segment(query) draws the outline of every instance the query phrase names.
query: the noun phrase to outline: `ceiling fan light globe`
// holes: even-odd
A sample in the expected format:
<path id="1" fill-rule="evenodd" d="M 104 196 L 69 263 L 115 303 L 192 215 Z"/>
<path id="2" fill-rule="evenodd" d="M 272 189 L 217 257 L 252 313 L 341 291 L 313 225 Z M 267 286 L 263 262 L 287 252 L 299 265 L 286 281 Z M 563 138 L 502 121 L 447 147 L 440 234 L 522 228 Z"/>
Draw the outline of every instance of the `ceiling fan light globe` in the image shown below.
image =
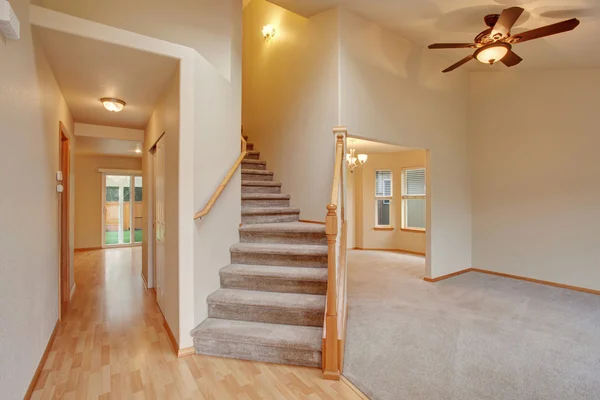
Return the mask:
<path id="1" fill-rule="evenodd" d="M 508 53 L 512 47 L 510 44 L 502 42 L 496 42 L 498 43 L 493 43 L 480 48 L 474 54 L 476 59 L 482 63 L 487 64 L 493 64 L 503 59 Z"/>

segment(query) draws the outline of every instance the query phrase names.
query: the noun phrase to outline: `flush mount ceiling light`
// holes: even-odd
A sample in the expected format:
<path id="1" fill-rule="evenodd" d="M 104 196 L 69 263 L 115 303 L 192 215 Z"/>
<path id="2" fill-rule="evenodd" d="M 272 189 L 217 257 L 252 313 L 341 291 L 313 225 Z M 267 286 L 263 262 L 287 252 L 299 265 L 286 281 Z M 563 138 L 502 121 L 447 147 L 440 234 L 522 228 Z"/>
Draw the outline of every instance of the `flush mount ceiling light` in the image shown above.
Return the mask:
<path id="1" fill-rule="evenodd" d="M 497 62 L 503 59 L 513 47 L 510 44 L 502 42 L 496 42 L 477 49 L 474 54 L 475 58 L 482 63 L 492 65 Z"/>
<path id="2" fill-rule="evenodd" d="M 118 112 L 122 111 L 126 103 L 125 101 L 115 98 L 104 98 L 100 99 L 104 106 L 106 110 L 113 112 Z"/>
<path id="3" fill-rule="evenodd" d="M 346 156 L 346 161 L 349 169 L 352 174 L 357 167 L 362 167 L 367 161 L 369 155 L 363 154 L 355 154 L 356 150 L 354 148 L 353 143 L 356 141 L 353 139 L 350 140 L 351 148 Z"/>
<path id="4" fill-rule="evenodd" d="M 262 34 L 264 38 L 264 40 L 268 42 L 269 41 L 274 37 L 276 33 L 275 29 L 272 25 L 268 24 L 262 28 Z"/>

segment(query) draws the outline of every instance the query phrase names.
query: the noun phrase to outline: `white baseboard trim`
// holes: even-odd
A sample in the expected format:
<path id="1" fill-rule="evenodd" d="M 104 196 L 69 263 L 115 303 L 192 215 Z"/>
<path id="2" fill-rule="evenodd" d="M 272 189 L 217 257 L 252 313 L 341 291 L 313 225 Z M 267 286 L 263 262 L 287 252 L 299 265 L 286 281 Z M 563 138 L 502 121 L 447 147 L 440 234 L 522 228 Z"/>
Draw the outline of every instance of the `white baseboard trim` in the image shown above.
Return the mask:
<path id="1" fill-rule="evenodd" d="M 70 291 L 70 301 L 72 301 L 76 288 L 76 283 L 73 283 L 73 284 Z"/>

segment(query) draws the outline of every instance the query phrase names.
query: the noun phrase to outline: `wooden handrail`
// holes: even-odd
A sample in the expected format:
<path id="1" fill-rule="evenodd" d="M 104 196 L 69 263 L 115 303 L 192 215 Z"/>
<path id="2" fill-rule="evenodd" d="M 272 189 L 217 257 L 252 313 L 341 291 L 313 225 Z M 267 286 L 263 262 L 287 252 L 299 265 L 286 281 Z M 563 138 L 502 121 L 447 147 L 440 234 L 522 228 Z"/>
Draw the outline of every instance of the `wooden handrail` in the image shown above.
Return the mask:
<path id="1" fill-rule="evenodd" d="M 242 162 L 247 155 L 247 143 L 243 136 L 241 138 L 241 153 L 232 166 L 205 206 L 201 211 L 197 212 L 194 216 L 194 220 L 200 219 L 208 214 L 227 185 L 233 176 L 235 172 Z"/>
<path id="2" fill-rule="evenodd" d="M 339 380 L 342 371 L 347 309 L 346 302 L 346 234 L 347 225 L 345 220 L 344 203 L 345 199 L 344 194 L 345 144 L 346 128 L 340 127 L 333 130 L 336 135 L 335 158 L 331 198 L 327 206 L 326 225 L 326 234 L 328 245 L 328 279 L 322 349 L 323 360 L 323 375 L 324 379 Z"/>

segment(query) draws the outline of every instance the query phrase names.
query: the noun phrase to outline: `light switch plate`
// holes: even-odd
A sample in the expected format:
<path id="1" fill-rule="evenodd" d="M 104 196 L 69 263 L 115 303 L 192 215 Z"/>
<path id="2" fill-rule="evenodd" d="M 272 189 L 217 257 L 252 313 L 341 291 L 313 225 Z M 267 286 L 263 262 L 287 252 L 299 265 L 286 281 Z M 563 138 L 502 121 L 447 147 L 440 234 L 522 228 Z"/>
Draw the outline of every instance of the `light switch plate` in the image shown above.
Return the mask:
<path id="1" fill-rule="evenodd" d="M 58 194 L 59 193 L 63 193 L 64 189 L 64 188 L 62 184 L 58 184 L 56 188 Z"/>
<path id="2" fill-rule="evenodd" d="M 63 179 L 63 175 L 62 171 L 57 171 L 56 174 L 56 180 L 58 181 L 62 181 Z"/>

